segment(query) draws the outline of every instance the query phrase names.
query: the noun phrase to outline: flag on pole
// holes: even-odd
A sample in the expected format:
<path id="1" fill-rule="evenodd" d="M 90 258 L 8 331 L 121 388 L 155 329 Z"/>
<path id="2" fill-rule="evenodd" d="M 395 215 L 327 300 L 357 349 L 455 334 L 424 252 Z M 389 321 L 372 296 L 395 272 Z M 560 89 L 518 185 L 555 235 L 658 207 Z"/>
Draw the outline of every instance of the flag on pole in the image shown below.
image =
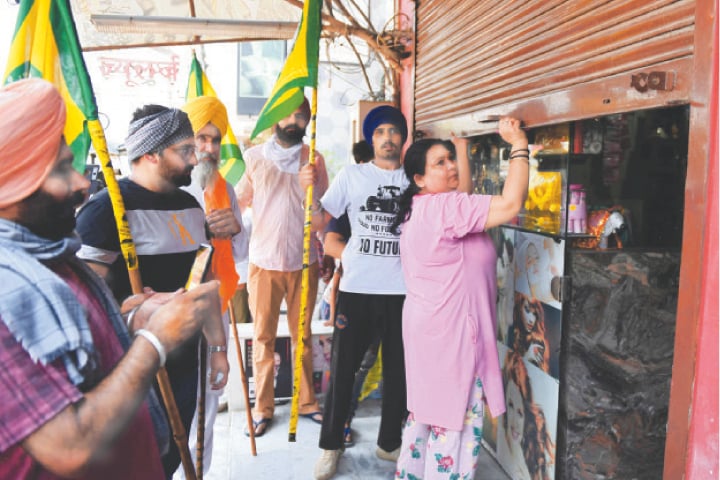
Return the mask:
<path id="1" fill-rule="evenodd" d="M 88 121 L 98 120 L 98 112 L 88 73 L 82 55 L 72 14 L 68 0 L 21 0 L 3 83 L 10 83 L 23 78 L 34 77 L 42 78 L 54 84 L 58 89 L 66 104 L 67 118 L 64 136 L 74 155 L 74 168 L 83 173 L 91 140 L 88 128 Z"/>
<path id="2" fill-rule="evenodd" d="M 221 142 L 219 170 L 224 179 L 234 186 L 238 183 L 245 171 L 245 163 L 237 141 L 230 125 L 228 125 L 226 133 Z M 194 52 L 193 53 L 188 83 L 186 94 L 186 100 L 202 96 L 209 96 L 218 97 L 204 72 Z"/>
<path id="3" fill-rule="evenodd" d="M 319 49 L 319 41 L 321 29 L 321 18 L 322 0 L 305 0 L 301 19 L 296 33 L 293 47 L 277 79 L 273 89 L 260 114 L 250 139 L 255 138 L 258 134 L 289 115 L 300 106 L 304 97 L 303 87 L 315 88 L 317 84 Z"/>
<path id="4" fill-rule="evenodd" d="M 322 0 L 305 0 L 301 19 L 295 37 L 293 48 L 288 56 L 271 93 L 261 112 L 251 137 L 255 137 L 261 132 L 274 125 L 297 109 L 304 100 L 304 87 L 312 88 L 311 116 L 310 123 L 311 128 L 309 162 L 310 166 L 315 163 L 315 145 L 317 98 L 317 86 L 320 32 L 322 27 L 321 20 Z M 297 330 L 301 332 L 305 331 L 307 307 L 314 300 L 309 299 L 309 271 L 311 224 L 311 205 L 313 201 L 313 185 L 308 185 L 305 194 L 305 209 L 303 239 L 303 261 L 300 308 Z M 297 422 L 299 413 L 299 394 L 305 344 L 298 340 L 295 354 L 296 358 L 293 374 L 293 392 L 291 405 L 289 431 L 289 441 L 296 441 Z"/>
<path id="5" fill-rule="evenodd" d="M 4 79 L 4 84 L 30 77 L 42 78 L 54 84 L 65 101 L 67 114 L 64 136 L 74 155 L 73 167 L 80 172 L 84 172 L 88 152 L 91 141 L 98 156 L 113 206 L 121 247 L 133 286 L 142 290 L 139 277 L 133 277 L 138 268 L 137 258 L 122 199 L 109 156 L 103 129 L 98 119 L 98 111 L 89 75 L 83 58 L 71 9 L 68 0 L 21 0 Z"/>

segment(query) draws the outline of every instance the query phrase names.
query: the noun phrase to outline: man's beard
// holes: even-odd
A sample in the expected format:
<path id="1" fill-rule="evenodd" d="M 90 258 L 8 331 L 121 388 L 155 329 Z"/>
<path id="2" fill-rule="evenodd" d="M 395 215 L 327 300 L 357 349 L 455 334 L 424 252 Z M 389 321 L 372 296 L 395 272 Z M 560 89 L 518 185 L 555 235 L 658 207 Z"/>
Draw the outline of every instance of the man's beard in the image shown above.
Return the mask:
<path id="1" fill-rule="evenodd" d="M 170 181 L 177 187 L 187 186 L 191 184 L 191 176 L 193 168 L 190 168 L 189 171 L 184 172 L 181 174 L 175 174 L 170 176 Z"/>
<path id="2" fill-rule="evenodd" d="M 193 165 L 188 165 L 185 169 L 180 172 L 176 169 L 171 168 L 166 158 L 160 153 L 160 175 L 177 187 L 187 186 L 191 184 L 191 174 L 194 167 Z"/>
<path id="3" fill-rule="evenodd" d="M 51 195 L 39 189 L 23 201 L 20 210 L 20 218 L 18 222 L 26 227 L 38 236 L 52 240 L 59 240 L 68 236 L 72 233 L 76 226 L 75 211 L 86 199 L 86 191 L 77 191 L 60 202 Z"/>
<path id="4" fill-rule="evenodd" d="M 198 165 L 193 170 L 191 174 L 192 182 L 200 185 L 201 189 L 205 189 L 212 180 L 218 169 L 217 161 L 209 152 L 201 152 L 197 155 L 198 159 Z"/>
<path id="5" fill-rule="evenodd" d="M 277 136 L 280 141 L 287 144 L 294 145 L 300 143 L 305 135 L 305 129 L 301 129 L 295 124 L 290 124 L 282 128 L 278 125 L 275 126 L 275 132 Z"/>
<path id="6" fill-rule="evenodd" d="M 382 144 L 380 148 L 375 150 L 375 158 L 378 159 L 396 161 L 400 159 L 400 150 L 398 146 L 389 141 Z M 386 151 L 384 147 L 387 145 L 389 145 L 393 147 L 391 151 Z"/>

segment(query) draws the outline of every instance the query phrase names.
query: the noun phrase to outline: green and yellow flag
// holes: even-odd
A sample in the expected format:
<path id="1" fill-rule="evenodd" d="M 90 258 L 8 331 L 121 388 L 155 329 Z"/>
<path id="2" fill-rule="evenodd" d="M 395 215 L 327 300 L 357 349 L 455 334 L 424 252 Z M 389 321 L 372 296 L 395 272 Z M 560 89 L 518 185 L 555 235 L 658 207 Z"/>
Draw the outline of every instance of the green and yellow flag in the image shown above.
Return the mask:
<path id="1" fill-rule="evenodd" d="M 230 125 L 228 125 L 226 133 L 221 142 L 219 171 L 225 180 L 234 186 L 238 183 L 245 171 L 245 164 L 242 154 L 235 136 Z M 218 97 L 204 72 L 194 52 L 193 55 L 186 94 L 186 100 L 202 96 L 209 96 Z"/>
<path id="2" fill-rule="evenodd" d="M 315 88 L 317 84 L 319 49 L 319 41 L 321 29 L 321 18 L 322 0 L 305 0 L 301 19 L 296 33 L 293 47 L 277 79 L 274 87 L 260 114 L 252 134 L 251 139 L 289 115 L 302 103 L 304 96 L 303 87 Z"/>
<path id="3" fill-rule="evenodd" d="M 65 130 L 65 138 L 75 157 L 74 166 L 80 173 L 84 171 L 87 155 L 91 141 L 87 121 L 98 119 L 98 113 L 93 92 L 80 47 L 74 22 L 68 0 L 22 0 L 19 6 L 15 32 L 12 41 L 3 83 L 10 83 L 23 78 L 34 77 L 42 78 L 52 83 L 57 87 L 65 101 L 67 109 L 67 118 Z"/>
<path id="4" fill-rule="evenodd" d="M 122 252 L 129 270 L 131 284 L 135 293 L 143 291 L 138 271 L 138 263 L 135 248 L 125 213 L 125 209 L 109 156 L 103 129 L 98 119 L 98 111 L 89 75 L 84 62 L 70 6 L 68 0 L 21 0 L 4 80 L 5 84 L 29 77 L 43 78 L 56 86 L 65 101 L 67 113 L 64 133 L 66 141 L 74 154 L 73 168 L 83 173 L 91 141 L 100 162 L 112 203 Z"/>

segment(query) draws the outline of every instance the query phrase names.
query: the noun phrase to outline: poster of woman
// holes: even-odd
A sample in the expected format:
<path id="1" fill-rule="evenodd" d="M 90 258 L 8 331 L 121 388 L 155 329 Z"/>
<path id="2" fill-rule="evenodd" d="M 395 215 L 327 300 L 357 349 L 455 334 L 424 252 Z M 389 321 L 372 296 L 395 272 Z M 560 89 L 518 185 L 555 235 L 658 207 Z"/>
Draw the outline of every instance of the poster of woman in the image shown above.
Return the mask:
<path id="1" fill-rule="evenodd" d="M 536 299 L 557 309 L 561 309 L 560 294 L 560 279 L 564 270 L 564 240 L 556 240 L 550 237 L 536 234 L 517 231 L 516 236 L 516 254 L 514 278 L 515 284 L 515 290 L 524 294 L 530 298 Z"/>
<path id="2" fill-rule="evenodd" d="M 501 346 L 499 354 L 503 360 L 503 378 L 506 400 L 506 413 L 499 418 L 496 439 L 498 461 L 513 480 L 552 480 L 555 476 L 555 454 L 557 419 L 558 383 L 542 371 L 524 361 L 518 353 Z"/>
<path id="3" fill-rule="evenodd" d="M 559 364 L 561 321 L 561 314 L 559 310 L 519 292 L 515 292 L 513 305 L 512 324 L 508 328 L 506 345 L 514 350 L 529 363 L 537 367 L 556 378 L 559 378 Z"/>

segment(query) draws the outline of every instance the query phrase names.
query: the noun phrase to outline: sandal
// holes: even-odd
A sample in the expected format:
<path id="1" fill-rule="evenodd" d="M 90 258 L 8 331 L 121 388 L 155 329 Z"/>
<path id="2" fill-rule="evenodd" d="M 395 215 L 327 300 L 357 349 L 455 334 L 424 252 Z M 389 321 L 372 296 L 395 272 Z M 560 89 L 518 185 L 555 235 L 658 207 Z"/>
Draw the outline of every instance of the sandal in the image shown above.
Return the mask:
<path id="1" fill-rule="evenodd" d="M 354 446 L 355 442 L 354 441 L 353 434 L 351 429 L 350 426 L 346 426 L 344 430 L 344 435 L 343 440 L 345 448 L 348 448 Z"/>
<path id="2" fill-rule="evenodd" d="M 314 422 L 314 423 L 322 425 L 323 420 L 322 413 L 321 411 L 317 411 L 313 412 L 304 414 L 299 414 L 299 416 L 306 418 Z"/>
<path id="3" fill-rule="evenodd" d="M 254 435 L 255 438 L 263 436 L 272 422 L 272 418 L 262 418 L 257 421 L 253 419 L 253 423 Z M 247 425 L 244 430 L 244 434 L 249 437 L 250 435 Z"/>

